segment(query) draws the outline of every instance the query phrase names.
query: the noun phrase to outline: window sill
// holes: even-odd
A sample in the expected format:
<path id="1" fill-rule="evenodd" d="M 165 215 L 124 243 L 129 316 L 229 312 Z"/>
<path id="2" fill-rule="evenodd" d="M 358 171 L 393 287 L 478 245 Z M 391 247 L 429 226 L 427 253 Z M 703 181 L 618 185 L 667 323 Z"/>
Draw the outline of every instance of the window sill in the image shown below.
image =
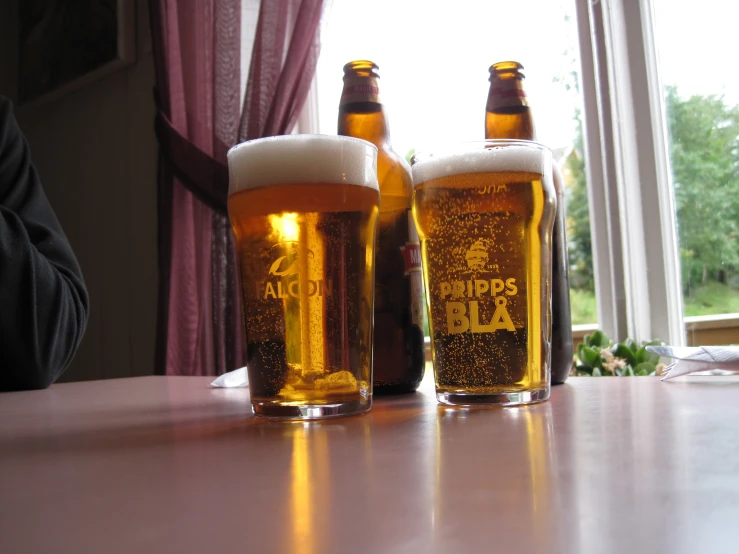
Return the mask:
<path id="1" fill-rule="evenodd" d="M 685 317 L 684 321 L 688 346 L 739 344 L 739 314 L 721 314 L 717 315 Z"/>

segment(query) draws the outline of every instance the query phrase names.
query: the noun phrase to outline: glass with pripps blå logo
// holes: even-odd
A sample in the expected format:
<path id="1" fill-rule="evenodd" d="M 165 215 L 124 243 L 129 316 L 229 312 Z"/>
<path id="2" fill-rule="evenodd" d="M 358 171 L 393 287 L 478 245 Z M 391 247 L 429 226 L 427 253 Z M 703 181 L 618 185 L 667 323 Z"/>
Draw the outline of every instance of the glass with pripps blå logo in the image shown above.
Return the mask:
<path id="1" fill-rule="evenodd" d="M 437 398 L 442 404 L 457 405 L 493 404 L 516 405 L 547 400 L 550 389 L 551 314 L 551 236 L 556 205 L 551 166 L 551 151 L 535 142 L 514 140 L 488 140 L 454 145 L 415 155 L 412 167 L 414 184 L 413 213 L 421 243 Z"/>

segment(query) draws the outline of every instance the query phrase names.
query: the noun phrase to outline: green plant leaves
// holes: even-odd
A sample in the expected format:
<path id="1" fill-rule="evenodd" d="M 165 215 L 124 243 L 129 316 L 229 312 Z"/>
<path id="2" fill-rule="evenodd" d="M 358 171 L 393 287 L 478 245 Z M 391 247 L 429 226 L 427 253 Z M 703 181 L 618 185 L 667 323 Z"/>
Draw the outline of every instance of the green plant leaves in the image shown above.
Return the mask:
<path id="1" fill-rule="evenodd" d="M 634 369 L 635 372 L 644 371 L 648 374 L 652 373 L 656 371 L 656 364 L 651 363 L 647 362 L 643 362 L 638 364 L 637 364 Z"/>
<path id="2" fill-rule="evenodd" d="M 598 330 L 591 335 L 586 335 L 582 343 L 578 345 L 575 361 L 575 371 L 577 375 L 592 376 L 647 376 L 656 374 L 656 367 L 659 362 L 659 356 L 646 351 L 646 346 L 663 344 L 661 340 L 643 341 L 640 347 L 631 339 L 627 339 L 622 343 L 613 343 L 602 331 Z M 601 354 L 605 349 L 605 355 Z"/>
<path id="3" fill-rule="evenodd" d="M 611 341 L 602 331 L 598 330 L 591 335 L 586 335 L 584 338 L 584 343 L 591 347 L 597 347 L 600 349 L 610 346 Z"/>
<path id="4" fill-rule="evenodd" d="M 636 355 L 636 359 L 638 363 L 648 363 L 654 366 L 659 363 L 659 355 L 648 352 L 645 345 L 641 347 L 638 351 Z"/>
<path id="5" fill-rule="evenodd" d="M 593 368 L 585 365 L 580 364 L 576 366 L 576 369 L 577 375 L 585 375 L 590 376 L 592 373 Z"/>
<path id="6" fill-rule="evenodd" d="M 600 357 L 600 351 L 601 350 L 587 346 L 580 350 L 581 357 L 581 361 L 586 365 L 595 368 L 602 367 L 602 361 Z"/>
<path id="7" fill-rule="evenodd" d="M 614 356 L 624 359 L 629 364 L 633 366 L 637 364 L 637 356 L 635 352 L 628 346 L 624 343 L 617 343 L 611 350 Z"/>

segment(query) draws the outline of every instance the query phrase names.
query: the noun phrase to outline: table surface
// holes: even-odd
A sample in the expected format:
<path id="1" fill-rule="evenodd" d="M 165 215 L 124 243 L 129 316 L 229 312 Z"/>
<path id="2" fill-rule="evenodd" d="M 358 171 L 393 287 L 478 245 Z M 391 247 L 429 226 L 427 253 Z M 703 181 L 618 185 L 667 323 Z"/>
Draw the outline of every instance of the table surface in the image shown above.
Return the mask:
<path id="1" fill-rule="evenodd" d="M 669 553 L 739 552 L 739 378 L 695 377 L 664 383 L 652 378 L 574 378 L 553 390 L 550 402 L 521 408 L 465 409 L 440 407 L 435 401 L 432 382 L 425 381 L 419 394 L 377 399 L 369 414 L 310 423 L 263 421 L 251 416 L 247 389 L 210 389 L 202 377 L 148 377 L 55 385 L 47 391 L 0 394 L 0 553 L 251 553 L 464 553 L 468 552 Z"/>

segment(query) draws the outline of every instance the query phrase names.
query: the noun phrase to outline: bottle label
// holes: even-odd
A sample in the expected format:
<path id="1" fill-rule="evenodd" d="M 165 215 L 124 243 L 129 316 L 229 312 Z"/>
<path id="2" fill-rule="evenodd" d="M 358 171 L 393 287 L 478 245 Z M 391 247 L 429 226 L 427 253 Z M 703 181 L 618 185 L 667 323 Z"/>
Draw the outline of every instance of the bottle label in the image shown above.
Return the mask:
<path id="1" fill-rule="evenodd" d="M 488 112 L 493 112 L 500 108 L 508 107 L 529 106 L 526 96 L 526 91 L 522 88 L 520 80 L 516 79 L 501 79 L 497 78 L 492 81 L 486 108 Z"/>
<path id="2" fill-rule="evenodd" d="M 418 243 L 414 243 L 408 242 L 404 247 L 400 247 L 403 254 L 405 265 L 405 275 L 407 276 L 412 272 L 418 272 L 422 270 L 420 244 Z"/>
<path id="3" fill-rule="evenodd" d="M 347 104 L 361 102 L 370 102 L 381 103 L 378 84 L 376 77 L 349 77 L 344 79 L 344 85 L 342 95 L 340 102 L 340 106 Z"/>

